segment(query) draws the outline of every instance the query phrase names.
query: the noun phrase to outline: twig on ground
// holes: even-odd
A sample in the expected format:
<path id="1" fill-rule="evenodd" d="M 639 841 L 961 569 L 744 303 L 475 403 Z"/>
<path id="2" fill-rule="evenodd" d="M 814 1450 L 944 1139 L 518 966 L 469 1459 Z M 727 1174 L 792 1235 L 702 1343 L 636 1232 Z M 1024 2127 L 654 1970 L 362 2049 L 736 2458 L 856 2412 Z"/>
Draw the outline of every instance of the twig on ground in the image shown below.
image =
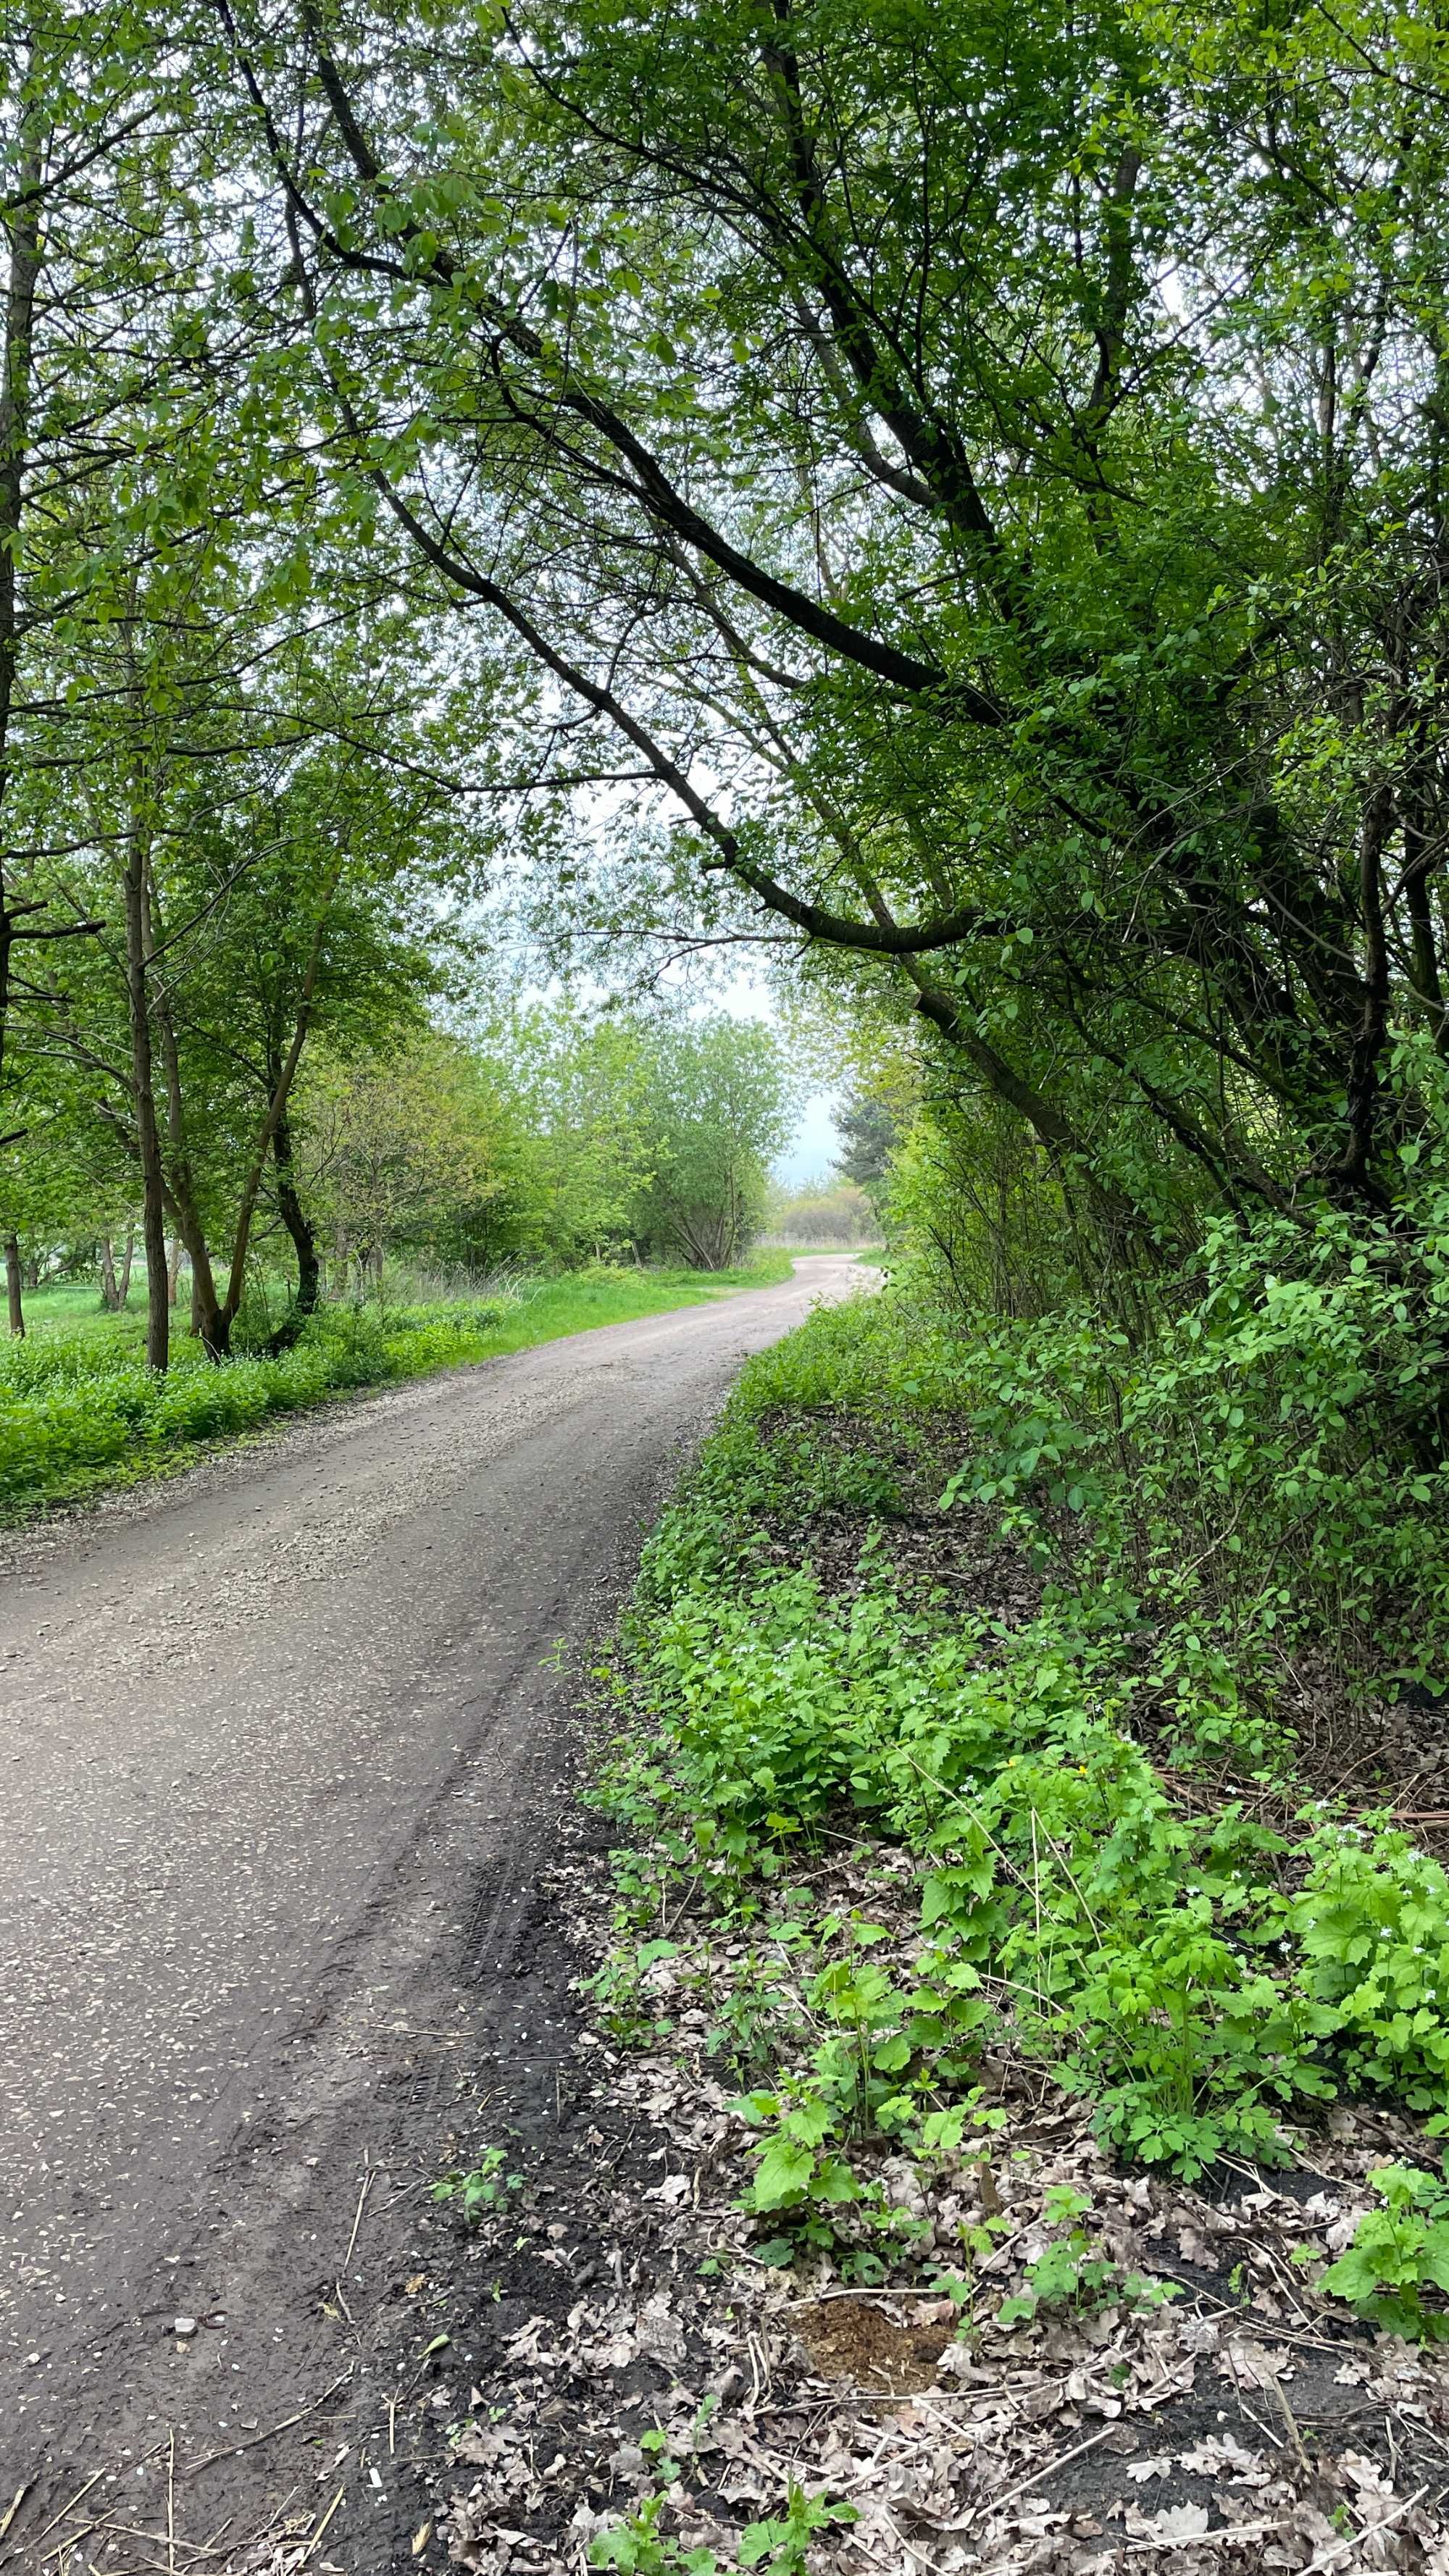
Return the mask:
<path id="1" fill-rule="evenodd" d="M 1334 2563 L 1363 2542 L 1384 2531 L 1403 2518 L 1429 2490 L 1426 2481 L 1410 2497 L 1395 2505 L 1392 2511 L 1360 2529 L 1310 2561 L 1311 2576 L 1317 2576 L 1317 2572 Z"/>
<path id="2" fill-rule="evenodd" d="M 994 2516 L 1028 2490 L 1109 2438 L 1119 2427 L 1113 2423 L 1067 2452 L 1047 2463 L 1001 2495 L 989 2498 L 973 2508 L 959 2528 L 968 2528 L 970 2523 L 984 2516 Z"/>
<path id="3" fill-rule="evenodd" d="M 326 2402 L 351 2376 L 351 2365 L 322 2392 L 306 2406 L 282 2421 L 236 2445 L 206 2454 L 200 2460 L 187 2464 L 183 2470 L 183 2476 L 193 2476 L 208 2467 L 259 2446 L 299 2422 Z"/>
<path id="4" fill-rule="evenodd" d="M 357 2239 L 365 2204 L 373 2178 L 373 2172 L 370 2163 L 365 2171 L 359 2194 L 351 2232 L 341 2268 L 344 2274 L 350 2263 Z"/>
<path id="5" fill-rule="evenodd" d="M 340 2486 L 331 2504 L 308 2544 L 300 2564 L 305 2565 L 306 2561 L 319 2546 L 327 2528 L 343 2501 L 346 2486 Z"/>

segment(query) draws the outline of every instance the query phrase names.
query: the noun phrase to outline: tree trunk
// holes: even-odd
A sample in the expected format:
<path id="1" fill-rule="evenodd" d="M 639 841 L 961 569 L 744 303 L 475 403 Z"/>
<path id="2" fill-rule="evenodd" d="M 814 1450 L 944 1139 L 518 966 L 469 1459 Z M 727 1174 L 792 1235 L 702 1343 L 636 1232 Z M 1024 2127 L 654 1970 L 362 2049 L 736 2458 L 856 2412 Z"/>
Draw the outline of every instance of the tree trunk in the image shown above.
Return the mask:
<path id="1" fill-rule="evenodd" d="M 178 1303 L 179 1280 L 183 1249 L 179 1235 L 172 1237 L 169 1248 L 167 1266 L 168 1302 L 173 1307 Z"/>
<path id="2" fill-rule="evenodd" d="M 101 1302 L 104 1312 L 113 1313 L 119 1311 L 120 1301 L 111 1240 L 108 1235 L 103 1235 L 100 1242 Z"/>
<path id="3" fill-rule="evenodd" d="M 9 1328 L 12 1338 L 24 1338 L 26 1330 L 23 1310 L 21 1256 L 17 1238 L 13 1232 L 7 1235 L 5 1243 L 5 1257 Z"/>
<path id="4" fill-rule="evenodd" d="M 126 924 L 127 984 L 138 1153 L 143 1191 L 142 1233 L 148 1280 L 147 1365 L 162 1372 L 169 1364 L 169 1306 L 165 1227 L 165 1188 L 154 1094 L 151 1010 L 147 986 L 147 851 L 141 830 L 133 828 L 128 841 L 123 882 Z"/>
<path id="5" fill-rule="evenodd" d="M 10 731 L 22 628 L 17 588 L 25 494 L 24 472 L 32 391 L 32 364 L 35 305 L 42 264 L 41 243 L 42 110 L 33 92 L 20 109 L 20 155 L 12 183 L 12 208 L 7 221 L 9 267 L 0 368 L 0 804 L 10 785 Z M 0 841 L 0 1067 L 3 1061 L 15 919 L 4 873 L 4 844 Z M 11 1329 L 23 1333 L 23 1317 L 18 1324 L 18 1272 L 10 1272 Z M 35 74 L 34 50 L 27 59 L 26 74 Z"/>
<path id="6" fill-rule="evenodd" d="M 135 1227 L 128 1224 L 124 1253 L 117 1294 L 117 1311 L 124 1309 L 128 1301 L 135 1244 Z"/>
<path id="7" fill-rule="evenodd" d="M 294 1156 L 290 1123 L 285 1113 L 278 1118 L 272 1142 L 277 1181 L 277 1205 L 295 1251 L 298 1274 L 296 1305 L 298 1315 L 309 1316 L 315 1312 L 320 1296 L 321 1271 L 314 1232 L 296 1190 Z"/>
<path id="8" fill-rule="evenodd" d="M 156 1021 L 167 1081 L 168 1127 L 172 1158 L 168 1197 L 193 1268 L 193 1326 L 212 1361 L 229 1357 L 231 1330 L 243 1298 L 250 1236 L 266 1164 L 283 1120 L 308 1031 L 326 913 L 316 926 L 291 1043 L 272 1081 L 267 1109 L 258 1131 L 241 1192 L 224 1297 L 219 1297 L 196 1195 L 186 1133 L 179 1050 L 168 997 L 163 990 L 156 999 Z"/>
<path id="9" fill-rule="evenodd" d="M 154 997 L 156 1028 L 166 1081 L 169 1158 L 170 1166 L 166 1189 L 167 1202 L 192 1266 L 192 1334 L 200 1337 L 209 1358 L 218 1360 L 227 1356 L 233 1308 L 224 1309 L 217 1295 L 205 1230 L 198 1207 L 186 1134 L 177 1038 L 165 986 Z M 152 890 L 148 887 L 148 927 L 152 927 Z"/>

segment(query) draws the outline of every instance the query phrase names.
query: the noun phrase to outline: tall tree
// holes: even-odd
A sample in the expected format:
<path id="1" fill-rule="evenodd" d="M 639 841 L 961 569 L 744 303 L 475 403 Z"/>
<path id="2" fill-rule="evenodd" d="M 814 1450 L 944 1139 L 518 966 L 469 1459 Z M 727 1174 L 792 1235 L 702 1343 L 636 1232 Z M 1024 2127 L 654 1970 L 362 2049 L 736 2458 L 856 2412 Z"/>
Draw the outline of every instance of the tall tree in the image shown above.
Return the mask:
<path id="1" fill-rule="evenodd" d="M 7 266 L 0 312 L 0 1080 L 3 1084 L 11 999 L 34 992 L 33 951 L 87 934 L 87 923 L 56 918 L 30 880 L 39 851 L 13 813 L 29 758 L 26 737 L 35 655 L 112 551 L 126 546 L 130 530 L 97 524 L 97 492 L 114 499 L 116 459 L 155 429 L 158 406 L 171 433 L 183 433 L 197 380 L 175 312 L 192 287 L 197 247 L 192 192 L 201 122 L 196 73 L 215 41 L 202 11 L 154 15 L 126 0 L 81 10 L 22 0 L 0 28 L 0 227 Z M 182 434 L 173 480 L 197 468 Z"/>
<path id="2" fill-rule="evenodd" d="M 144 1210 L 150 1361 L 165 1366 L 169 1312 L 165 1235 L 172 1228 L 190 1258 L 195 1324 L 210 1355 L 225 1356 L 245 1291 L 254 1229 L 270 1184 L 298 1254 L 301 1303 L 316 1301 L 316 1253 L 291 1172 L 290 1104 L 306 1046 L 319 1033 L 338 1047 L 371 1041 L 415 1016 L 422 996 L 438 984 L 449 892 L 473 885 L 478 850 L 450 770 L 446 676 L 425 665 L 398 681 L 395 625 L 363 634 L 309 628 L 307 608 L 289 636 L 273 589 L 211 550 L 204 530 L 70 644 L 71 793 L 78 809 L 78 855 L 56 871 L 57 896 L 75 912 L 103 903 L 114 916 L 42 1018 L 50 1041 L 94 1076 L 97 1106 L 133 1155 Z"/>
<path id="3" fill-rule="evenodd" d="M 1374 1208 L 1397 1186 L 1388 1044 L 1396 1012 L 1446 1035 L 1444 731 L 1445 99 L 1432 25 L 1365 6 L 1260 18 L 1219 0 L 1189 14 L 1142 0 L 1096 0 L 1067 19 L 1028 0 L 851 0 L 620 12 L 611 0 L 526 4 L 436 42 L 431 20 L 388 7 L 305 14 L 284 71 L 233 16 L 236 59 L 274 177 L 276 235 L 360 528 L 379 510 L 406 533 L 439 599 L 490 611 L 673 808 L 704 875 L 902 995 L 1119 1235 L 1169 1239 L 1193 1200 L 1287 1208 L 1304 1183 Z"/>

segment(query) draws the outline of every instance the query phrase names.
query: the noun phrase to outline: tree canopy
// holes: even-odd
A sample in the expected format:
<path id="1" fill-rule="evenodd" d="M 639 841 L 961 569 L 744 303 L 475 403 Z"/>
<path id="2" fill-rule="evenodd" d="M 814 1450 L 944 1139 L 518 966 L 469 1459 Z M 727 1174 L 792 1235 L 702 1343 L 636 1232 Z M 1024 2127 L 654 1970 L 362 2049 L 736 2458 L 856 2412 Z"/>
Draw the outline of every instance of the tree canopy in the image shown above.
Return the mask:
<path id="1" fill-rule="evenodd" d="M 1320 1204 L 1408 1223 L 1404 1157 L 1426 1116 L 1422 1066 L 1449 1050 L 1444 862 L 1445 34 L 1433 9 L 1099 0 L 1069 16 L 1036 0 L 712 0 L 668 13 L 588 0 L 502 11 L 355 5 L 274 13 L 230 0 L 216 15 L 22 9 L 10 28 L 4 201 L 10 272 L 0 457 L 0 809 L 6 817 L 0 992 L 15 1050 L 100 1052 L 102 957 L 117 969 L 103 1067 L 159 1223 L 232 1234 L 204 1327 L 223 1349 L 255 1171 L 283 1138 L 297 1031 L 404 1008 L 420 992 L 415 902 L 526 880 L 535 928 L 617 985 L 668 957 L 751 943 L 882 1036 L 923 1027 L 954 1095 L 994 1104 L 1104 1265 L 1172 1262 L 1219 1212 L 1297 1221 Z M 202 1175 L 181 1056 L 218 1048 L 205 978 L 249 1017 L 228 1073 L 229 1184 Z M 237 976 L 222 949 L 280 906 L 289 930 Z M 341 863 L 335 817 L 350 797 L 373 837 Z"/>

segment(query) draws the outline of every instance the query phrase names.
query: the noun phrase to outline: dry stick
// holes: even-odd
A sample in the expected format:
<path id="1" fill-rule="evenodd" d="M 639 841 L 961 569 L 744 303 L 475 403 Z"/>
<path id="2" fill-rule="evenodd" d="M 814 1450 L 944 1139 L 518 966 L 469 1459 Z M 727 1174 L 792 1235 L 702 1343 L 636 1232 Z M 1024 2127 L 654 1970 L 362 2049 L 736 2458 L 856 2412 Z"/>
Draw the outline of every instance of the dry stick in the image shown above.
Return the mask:
<path id="1" fill-rule="evenodd" d="M 4 2539 L 8 2533 L 25 2495 L 29 2492 L 30 2481 L 24 2481 L 17 2489 L 11 2503 L 0 2522 L 0 2540 Z"/>
<path id="2" fill-rule="evenodd" d="M 973 2509 L 959 2528 L 966 2528 L 983 2514 L 994 2516 L 1043 2479 L 1099 2445 L 1120 2428 L 1114 2423 L 1041 2468 L 1002 2495 L 988 2499 Z"/>
<path id="3" fill-rule="evenodd" d="M 106 2473 L 104 2469 L 94 2473 L 69 2501 L 37 2535 L 37 2542 L 46 2538 L 83 2500 Z M 151 2452 L 144 2454 L 136 2465 L 140 2467 L 158 2454 L 163 2445 L 157 2443 Z M 94 2522 L 86 2528 L 91 2529 L 96 2527 Z"/>
<path id="4" fill-rule="evenodd" d="M 175 2453 L 174 2426 L 168 2426 L 167 2539 L 168 2576 L 175 2576 L 174 2486 Z"/>
<path id="5" fill-rule="evenodd" d="M 219 2461 L 231 2458 L 262 2444 L 299 2422 L 319 2407 L 351 2377 L 351 2366 L 339 2376 L 319 2396 L 292 2416 L 236 2445 L 210 2453 L 190 2464 L 183 2471 L 184 2476 L 193 2476 Z"/>
<path id="6" fill-rule="evenodd" d="M 1187 2541 L 1154 2537 L 1133 2538 L 1118 2542 L 1116 2546 L 1121 2555 L 1174 2549 L 1183 2546 L 1208 2545 L 1225 2545 L 1266 2536 L 1282 2529 L 1281 2522 L 1262 2520 L 1253 2523 L 1225 2524 L 1196 2535 Z M 1323 2562 L 1309 2562 L 1311 2567 Z"/>
<path id="7" fill-rule="evenodd" d="M 1313 2465 L 1306 2450 L 1299 2427 L 1288 2397 L 1279 2380 L 1275 2377 L 1273 2381 L 1273 2389 L 1278 2401 L 1297 2456 L 1305 2474 L 1312 2476 Z"/>
<path id="8" fill-rule="evenodd" d="M 69 2554 L 78 2549 L 81 2541 L 89 2537 L 92 2532 L 104 2528 L 109 2520 L 107 2516 L 94 2518 L 82 2526 L 78 2534 L 67 2536 L 57 2542 L 56 2560 L 60 2576 L 64 2576 L 64 2568 L 68 2562 Z"/>
<path id="9" fill-rule="evenodd" d="M 123 2536 L 135 2538 L 158 2546 L 169 2541 L 169 2535 L 151 2532 L 123 2524 L 114 2515 L 102 2518 L 90 2528 L 117 2532 Z M 215 2546 L 191 2543 L 177 2537 L 170 2545 L 191 2557 L 199 2558 L 218 2555 Z"/>
<path id="10" fill-rule="evenodd" d="M 373 2176 L 373 2171 L 369 2164 L 365 2173 L 358 2199 L 351 2233 L 341 2269 L 344 2274 L 349 2265 L 356 2242 L 365 2203 Z"/>
<path id="11" fill-rule="evenodd" d="M 340 2487 L 327 2512 L 307 2546 L 301 2564 L 305 2564 L 306 2560 L 319 2545 L 329 2524 L 343 2502 L 345 2486 Z"/>
<path id="12" fill-rule="evenodd" d="M 1320 2558 L 1316 2556 L 1309 2564 L 1314 2574 L 1348 2553 L 1352 2549 L 1390 2527 L 1410 2511 L 1428 2491 L 1427 2481 L 1414 2494 L 1394 2507 L 1393 2511 L 1337 2544 Z"/>

